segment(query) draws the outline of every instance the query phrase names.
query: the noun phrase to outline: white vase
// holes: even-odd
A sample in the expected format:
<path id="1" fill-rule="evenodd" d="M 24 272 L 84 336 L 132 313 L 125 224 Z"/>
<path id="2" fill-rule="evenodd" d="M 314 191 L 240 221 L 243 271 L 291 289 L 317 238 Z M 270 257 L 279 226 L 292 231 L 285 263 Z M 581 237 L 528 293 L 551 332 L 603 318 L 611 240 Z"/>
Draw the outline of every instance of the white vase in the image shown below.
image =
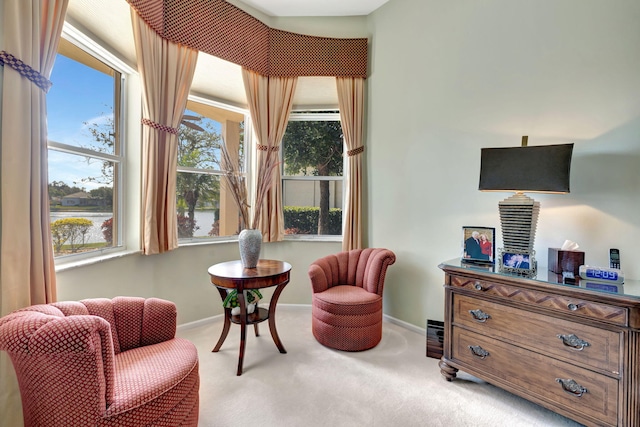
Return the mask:
<path id="1" fill-rule="evenodd" d="M 262 239 L 261 231 L 257 229 L 245 229 L 240 232 L 238 239 L 241 261 L 244 268 L 256 268 L 260 255 Z"/>

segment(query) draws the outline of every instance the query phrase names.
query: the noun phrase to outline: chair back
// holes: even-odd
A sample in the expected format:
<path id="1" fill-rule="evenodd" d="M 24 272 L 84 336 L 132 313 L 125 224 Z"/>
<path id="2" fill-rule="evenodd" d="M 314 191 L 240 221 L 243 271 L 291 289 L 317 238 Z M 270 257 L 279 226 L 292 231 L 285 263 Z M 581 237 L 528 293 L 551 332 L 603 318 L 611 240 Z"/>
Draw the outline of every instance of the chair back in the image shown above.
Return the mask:
<path id="1" fill-rule="evenodd" d="M 321 292 L 333 286 L 342 285 L 351 285 L 363 288 L 369 292 L 382 296 L 387 267 L 395 262 L 396 258 L 392 251 L 382 248 L 367 248 L 340 252 L 335 254 L 331 254 L 317 260 L 310 266 L 309 272 L 314 292 Z"/>

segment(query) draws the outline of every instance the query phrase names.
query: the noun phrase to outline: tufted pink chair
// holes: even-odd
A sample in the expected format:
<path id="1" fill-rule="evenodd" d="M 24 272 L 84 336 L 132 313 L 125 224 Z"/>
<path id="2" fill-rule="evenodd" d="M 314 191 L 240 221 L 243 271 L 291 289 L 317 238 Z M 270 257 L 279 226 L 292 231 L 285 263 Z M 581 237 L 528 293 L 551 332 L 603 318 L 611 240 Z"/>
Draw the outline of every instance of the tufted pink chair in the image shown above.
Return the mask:
<path id="1" fill-rule="evenodd" d="M 395 262 L 395 254 L 389 250 L 380 248 L 369 248 L 341 252 L 321 258 L 310 265 L 308 272 L 312 286 L 312 332 L 319 343 L 331 348 L 348 351 L 359 351 L 372 348 L 380 342 L 382 335 L 382 294 L 387 267 Z"/>
<path id="2" fill-rule="evenodd" d="M 0 349 L 8 352 L 17 374 L 22 401 L 24 426 L 198 426 L 199 388 L 198 358 L 195 346 L 187 340 L 175 337 L 177 312 L 174 303 L 156 298 L 118 297 L 113 299 L 93 299 L 37 305 L 18 310 L 0 319 Z"/>

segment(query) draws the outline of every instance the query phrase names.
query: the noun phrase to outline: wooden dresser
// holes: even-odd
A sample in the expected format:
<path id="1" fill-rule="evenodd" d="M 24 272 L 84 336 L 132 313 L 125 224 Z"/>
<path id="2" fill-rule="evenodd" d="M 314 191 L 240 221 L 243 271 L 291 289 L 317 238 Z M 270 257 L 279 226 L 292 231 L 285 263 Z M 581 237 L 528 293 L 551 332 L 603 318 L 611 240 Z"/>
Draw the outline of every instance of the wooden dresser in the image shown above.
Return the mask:
<path id="1" fill-rule="evenodd" d="M 440 363 L 441 372 L 447 381 L 454 379 L 457 371 L 461 370 L 588 426 L 640 426 L 640 281 L 628 281 L 615 292 L 587 289 L 585 283 L 574 285 L 559 284 L 555 274 L 543 270 L 533 279 L 498 273 L 483 267 L 452 260 L 438 266 L 445 272 L 445 307 L 443 356 Z"/>

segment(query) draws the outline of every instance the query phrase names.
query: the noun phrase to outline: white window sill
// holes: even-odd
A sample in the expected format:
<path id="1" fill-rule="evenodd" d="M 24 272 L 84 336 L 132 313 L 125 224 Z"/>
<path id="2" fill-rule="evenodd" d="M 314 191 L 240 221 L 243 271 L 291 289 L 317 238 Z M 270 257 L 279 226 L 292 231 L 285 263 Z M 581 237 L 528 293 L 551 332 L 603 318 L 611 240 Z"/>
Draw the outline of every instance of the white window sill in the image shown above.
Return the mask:
<path id="1" fill-rule="evenodd" d="M 238 242 L 238 236 L 231 236 L 227 238 L 207 239 L 208 240 L 199 239 L 180 239 L 178 243 L 179 247 L 198 246 L 216 244 L 231 243 Z"/>
<path id="2" fill-rule="evenodd" d="M 113 259 L 142 253 L 142 250 L 117 250 L 98 255 L 87 255 L 82 258 L 80 254 L 77 258 L 72 256 L 56 259 L 55 271 L 60 272 L 76 268 L 94 264 Z M 301 235 L 286 235 L 283 241 L 316 242 L 329 242 L 342 243 L 342 236 L 335 236 L 325 235 L 321 236 Z M 229 243 L 238 243 L 237 235 L 227 239 L 200 241 L 195 240 L 191 241 L 181 241 L 178 247 L 184 247 L 210 245 Z"/>
<path id="3" fill-rule="evenodd" d="M 327 242 L 342 242 L 343 240 L 341 235 L 291 235 L 284 235 L 284 241 L 301 241 L 310 242 L 314 241 Z M 232 236 L 226 239 L 210 240 L 192 240 L 184 239 L 179 242 L 180 247 L 189 246 L 194 246 L 224 243 L 238 243 L 238 236 Z"/>
<path id="4" fill-rule="evenodd" d="M 119 250 L 117 251 L 113 251 L 99 255 L 88 256 L 80 258 L 75 258 L 69 257 L 69 259 L 63 259 L 56 260 L 55 271 L 58 272 L 64 271 L 75 268 L 98 263 L 112 259 L 123 257 L 135 254 L 141 254 L 141 250 Z"/>
<path id="5" fill-rule="evenodd" d="M 306 235 L 300 234 L 302 235 L 285 235 L 284 240 L 287 241 L 301 241 L 310 242 L 314 241 L 327 242 L 343 242 L 343 235 Z"/>

